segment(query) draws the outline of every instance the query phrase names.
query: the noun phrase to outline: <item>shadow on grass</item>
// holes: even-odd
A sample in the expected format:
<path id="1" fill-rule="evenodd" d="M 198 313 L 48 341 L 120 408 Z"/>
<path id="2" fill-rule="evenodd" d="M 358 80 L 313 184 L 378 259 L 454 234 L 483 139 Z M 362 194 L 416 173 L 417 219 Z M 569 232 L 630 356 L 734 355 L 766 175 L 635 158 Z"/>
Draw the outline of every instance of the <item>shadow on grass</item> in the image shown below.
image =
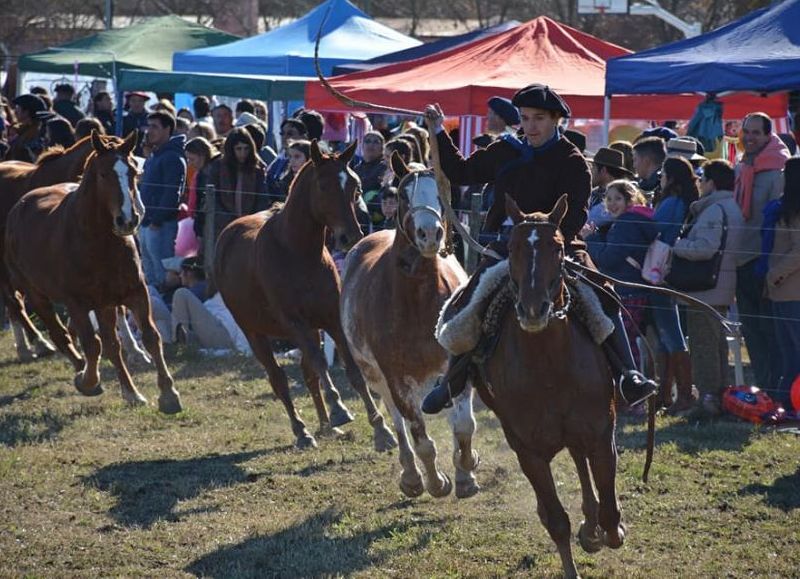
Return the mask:
<path id="1" fill-rule="evenodd" d="M 763 500 L 766 505 L 780 509 L 785 512 L 791 511 L 800 507 L 800 466 L 795 473 L 777 478 L 772 485 L 756 484 L 751 484 L 743 488 L 739 493 L 743 495 L 763 495 Z"/>
<path id="2" fill-rule="evenodd" d="M 747 423 L 738 421 L 718 420 L 693 423 L 682 421 L 672 422 L 664 426 L 663 419 L 657 418 L 656 424 L 655 441 L 656 447 L 669 443 L 674 443 L 681 452 L 692 455 L 712 450 L 741 451 L 749 442 L 754 433 L 753 426 Z M 646 424 L 643 428 L 634 430 L 630 428 L 631 424 L 625 420 L 621 420 L 618 426 L 617 435 L 617 442 L 619 447 L 634 449 L 644 449 L 646 442 Z"/>
<path id="3" fill-rule="evenodd" d="M 21 391 L 15 394 L 0 396 L 0 408 L 11 405 L 15 402 L 30 399 L 35 392 L 40 389 L 40 385 L 36 384 L 37 385 L 29 385 Z"/>
<path id="4" fill-rule="evenodd" d="M 244 452 L 224 455 L 211 455 L 183 460 L 160 460 L 119 463 L 104 467 L 82 481 L 85 485 L 95 487 L 116 496 L 118 501 L 109 514 L 121 524 L 131 527 L 139 526 L 147 528 L 160 519 L 176 520 L 178 515 L 173 512 L 177 503 L 197 496 L 206 491 L 254 481 L 256 477 L 250 475 L 239 465 L 264 454 L 284 451 L 291 447 L 261 451 Z"/>
<path id="5" fill-rule="evenodd" d="M 183 570 L 197 576 L 217 578 L 276 577 L 315 577 L 348 576 L 381 564 L 397 551 L 408 552 L 424 549 L 444 523 L 444 519 L 418 519 L 413 521 L 391 523 L 369 530 L 350 532 L 340 513 L 330 509 L 315 514 L 285 530 L 270 535 L 252 537 L 238 544 L 224 547 L 199 559 Z M 371 549 L 373 544 L 384 539 L 389 542 L 384 549 Z"/>

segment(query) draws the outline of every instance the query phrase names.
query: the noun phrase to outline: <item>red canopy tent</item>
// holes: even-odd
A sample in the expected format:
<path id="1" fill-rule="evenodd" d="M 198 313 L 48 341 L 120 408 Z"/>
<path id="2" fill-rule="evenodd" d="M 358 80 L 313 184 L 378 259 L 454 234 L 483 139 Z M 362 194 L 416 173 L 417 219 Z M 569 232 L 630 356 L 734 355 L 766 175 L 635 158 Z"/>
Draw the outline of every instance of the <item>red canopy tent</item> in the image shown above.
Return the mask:
<path id="1" fill-rule="evenodd" d="M 603 119 L 603 109 L 606 60 L 632 53 L 626 49 L 599 39 L 546 17 L 539 17 L 508 31 L 439 53 L 415 60 L 393 64 L 368 71 L 347 74 L 331 79 L 331 84 L 349 97 L 382 105 L 422 110 L 427 103 L 439 102 L 447 115 L 485 115 L 487 100 L 493 96 L 512 96 L 516 90 L 533 82 L 547 84 L 566 98 L 575 118 Z M 612 119 L 689 119 L 703 96 L 698 95 L 614 96 Z M 740 118 L 751 111 L 760 110 L 774 117 L 785 117 L 787 106 L 786 94 L 766 97 L 741 93 L 722 98 L 725 118 Z M 306 84 L 306 106 L 318 110 L 347 110 L 345 106 L 329 94 L 318 80 Z"/>

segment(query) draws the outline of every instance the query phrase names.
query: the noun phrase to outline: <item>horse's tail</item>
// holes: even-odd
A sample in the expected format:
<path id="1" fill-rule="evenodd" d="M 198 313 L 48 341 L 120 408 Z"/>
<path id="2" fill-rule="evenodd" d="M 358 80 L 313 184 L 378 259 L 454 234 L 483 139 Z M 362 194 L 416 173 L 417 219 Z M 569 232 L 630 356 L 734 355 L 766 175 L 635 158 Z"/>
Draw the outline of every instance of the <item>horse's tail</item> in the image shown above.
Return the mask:
<path id="1" fill-rule="evenodd" d="M 643 482 L 647 483 L 648 479 L 649 471 L 653 461 L 655 436 L 656 404 L 656 396 L 651 396 L 648 400 L 648 424 L 647 437 L 646 456 L 643 474 L 642 477 Z"/>

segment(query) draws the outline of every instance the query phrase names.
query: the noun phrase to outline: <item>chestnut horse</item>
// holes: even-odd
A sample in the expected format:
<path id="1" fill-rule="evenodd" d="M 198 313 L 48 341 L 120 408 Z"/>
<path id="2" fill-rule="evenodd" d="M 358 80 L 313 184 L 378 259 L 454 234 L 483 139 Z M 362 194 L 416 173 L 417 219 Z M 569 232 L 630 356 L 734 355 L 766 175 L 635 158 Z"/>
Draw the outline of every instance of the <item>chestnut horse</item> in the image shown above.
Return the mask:
<path id="1" fill-rule="evenodd" d="M 396 229 L 377 232 L 360 241 L 349 253 L 344 268 L 341 304 L 341 317 L 351 351 L 371 389 L 378 392 L 391 412 L 400 446 L 399 458 L 402 468 L 399 486 L 407 496 L 417 497 L 426 489 L 432 496 L 443 497 L 450 493 L 452 484 L 448 476 L 437 467 L 435 442 L 428 436 L 420 405 L 421 399 L 433 385 L 446 366 L 447 354 L 434 338 L 434 331 L 441 306 L 467 276 L 453 256 L 439 257 L 444 230 L 435 177 L 432 170 L 411 171 L 395 152 L 391 160 L 393 170 L 401 180 L 398 187 L 399 204 Z M 460 499 L 474 495 L 478 488 L 473 473 L 478 461 L 477 453 L 471 448 L 475 422 L 472 410 L 472 388 L 468 386 L 455 401 L 451 418 L 454 440 L 453 462 L 456 469 L 456 494 Z M 425 474 L 424 487 L 406 431 L 406 421 L 410 424 L 415 450 L 423 465 Z"/>
<path id="2" fill-rule="evenodd" d="M 355 143 L 338 155 L 322 155 L 316 141 L 311 141 L 310 158 L 293 180 L 285 205 L 267 211 L 239 218 L 225 228 L 218 239 L 214 264 L 214 280 L 227 306 L 247 338 L 256 357 L 266 369 L 272 388 L 287 410 L 298 448 L 316 447 L 316 441 L 298 414 L 290 398 L 287 377 L 274 358 L 271 338 L 290 339 L 302 352 L 301 364 L 305 383 L 314 401 L 322 434 L 337 433 L 336 427 L 352 420 L 328 374 L 327 362 L 320 348 L 320 328 L 332 337 L 345 365 L 349 381 L 363 399 L 373 431 L 376 450 L 387 450 L 397 445 L 349 352 L 341 327 L 338 305 L 341 284 L 334 262 L 325 245 L 326 233 L 330 230 L 336 245 L 345 249 L 362 237 L 355 215 L 354 205 L 359 187 L 358 176 L 347 166 L 355 150 Z M 320 390 L 320 379 L 324 384 L 331 410 L 330 416 Z"/>
<path id="3" fill-rule="evenodd" d="M 12 285 L 24 292 L 35 312 L 41 317 L 57 347 L 69 358 L 76 370 L 75 385 L 82 394 L 92 397 L 103 392 L 98 369 L 101 345 L 90 320 L 89 311 L 95 311 L 104 349 L 116 369 L 121 384 L 123 399 L 132 404 L 145 404 L 146 400 L 135 387 L 122 358 L 116 327 L 118 306 L 125 306 L 132 311 L 141 330 L 143 343 L 158 367 L 159 410 L 168 414 L 181 411 L 180 398 L 164 361 L 161 339 L 152 320 L 149 299 L 133 237 L 143 215 L 136 185 L 137 171 L 131 153 L 136 143 L 136 132 L 123 141 L 107 139 L 93 132 L 91 139 L 93 151 L 89 158 L 80 184 L 67 183 L 35 189 L 24 196 L 9 213 L 5 241 L 5 256 Z M 65 304 L 85 354 L 85 362 L 77 352 L 70 336 L 54 312 L 53 302 Z"/>
<path id="4" fill-rule="evenodd" d="M 568 449 L 576 465 L 582 491 L 582 509 L 585 519 L 578 534 L 580 545 L 588 552 L 595 552 L 605 545 L 616 549 L 623 544 L 624 534 L 615 488 L 617 454 L 615 442 L 614 382 L 606 357 L 589 335 L 583 324 L 571 318 L 569 291 L 564 280 L 564 241 L 558 228 L 567 210 L 565 194 L 557 202 L 551 213 L 523 214 L 511 198 L 506 198 L 506 211 L 514 223 L 509 242 L 509 284 L 513 295 L 515 318 L 507 314 L 501 322 L 496 350 L 485 366 L 486 384 L 476 383 L 482 398 L 499 418 L 507 440 L 537 496 L 539 518 L 556 544 L 566 577 L 578 577 L 570 546 L 570 521 L 558 498 L 550 467 L 551 460 L 563 447 Z M 599 502 L 591 478 L 599 493 Z"/>
<path id="5" fill-rule="evenodd" d="M 85 137 L 69 148 L 54 147 L 42 153 L 35 164 L 17 161 L 0 162 L 0 255 L 4 254 L 3 248 L 7 216 L 16 202 L 32 189 L 65 182 L 77 182 L 82 174 L 87 160 L 93 150 L 90 137 Z M 14 332 L 18 357 L 25 362 L 37 356 L 47 355 L 56 351 L 43 337 L 27 316 L 22 300 L 9 285 L 8 274 L 4 263 L 0 259 L 0 292 L 8 309 L 10 321 Z M 28 339 L 32 343 L 34 350 L 29 349 Z"/>

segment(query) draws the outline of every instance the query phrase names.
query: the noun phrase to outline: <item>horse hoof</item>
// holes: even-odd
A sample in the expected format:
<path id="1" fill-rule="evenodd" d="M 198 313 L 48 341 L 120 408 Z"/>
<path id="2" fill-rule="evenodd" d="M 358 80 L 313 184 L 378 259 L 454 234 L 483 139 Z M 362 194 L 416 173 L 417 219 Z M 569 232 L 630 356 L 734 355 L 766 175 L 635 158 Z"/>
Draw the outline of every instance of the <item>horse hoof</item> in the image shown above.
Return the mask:
<path id="1" fill-rule="evenodd" d="M 327 426 L 317 431 L 317 436 L 321 438 L 329 438 L 336 439 L 341 438 L 346 436 L 346 433 L 342 430 L 336 427 L 331 426 Z"/>
<path id="2" fill-rule="evenodd" d="M 448 496 L 451 492 L 453 487 L 451 479 L 443 472 L 440 476 L 444 479 L 442 483 L 440 488 L 436 489 L 429 489 L 429 493 L 436 498 L 442 498 Z"/>
<path id="3" fill-rule="evenodd" d="M 178 392 L 173 390 L 173 392 L 160 395 L 158 402 L 159 411 L 165 414 L 175 414 L 183 410 L 180 398 Z"/>
<path id="4" fill-rule="evenodd" d="M 331 426 L 334 427 L 342 426 L 351 422 L 355 419 L 353 416 L 345 406 L 341 402 L 337 402 L 331 405 L 331 410 L 329 414 L 329 418 Z"/>
<path id="5" fill-rule="evenodd" d="M 585 521 L 581 523 L 577 536 L 579 543 L 583 550 L 588 553 L 595 553 L 601 550 L 604 544 L 604 538 L 600 530 L 596 525 L 591 535 Z"/>
<path id="6" fill-rule="evenodd" d="M 617 549 L 623 546 L 625 537 L 626 528 L 624 524 L 620 523 L 617 528 L 617 532 L 613 535 L 605 531 L 603 538 L 604 544 L 610 548 Z"/>
<path id="7" fill-rule="evenodd" d="M 129 405 L 133 407 L 146 405 L 148 401 L 144 396 L 137 392 L 132 394 L 123 394 L 123 398 L 125 402 Z"/>
<path id="8" fill-rule="evenodd" d="M 77 390 L 83 395 L 89 397 L 93 397 L 101 395 L 104 391 L 102 384 L 98 382 L 98 383 L 91 388 L 87 389 L 84 387 L 82 385 L 84 378 L 85 373 L 82 371 L 77 373 L 74 380 L 74 384 Z"/>
<path id="9" fill-rule="evenodd" d="M 317 443 L 313 436 L 306 431 L 298 436 L 295 445 L 298 449 L 303 450 L 311 448 L 317 448 Z"/>
<path id="10" fill-rule="evenodd" d="M 397 440 L 389 429 L 384 426 L 375 430 L 374 437 L 374 447 L 376 451 L 381 453 L 390 451 L 398 446 Z"/>
<path id="11" fill-rule="evenodd" d="M 399 484 L 401 490 L 407 497 L 412 498 L 416 498 L 420 496 L 424 491 L 424 486 L 421 478 L 416 479 L 413 483 L 407 483 L 401 478 Z"/>
<path id="12" fill-rule="evenodd" d="M 455 494 L 458 499 L 464 499 L 472 497 L 480 491 L 480 486 L 473 480 L 468 480 L 464 481 L 456 481 L 456 489 Z"/>

